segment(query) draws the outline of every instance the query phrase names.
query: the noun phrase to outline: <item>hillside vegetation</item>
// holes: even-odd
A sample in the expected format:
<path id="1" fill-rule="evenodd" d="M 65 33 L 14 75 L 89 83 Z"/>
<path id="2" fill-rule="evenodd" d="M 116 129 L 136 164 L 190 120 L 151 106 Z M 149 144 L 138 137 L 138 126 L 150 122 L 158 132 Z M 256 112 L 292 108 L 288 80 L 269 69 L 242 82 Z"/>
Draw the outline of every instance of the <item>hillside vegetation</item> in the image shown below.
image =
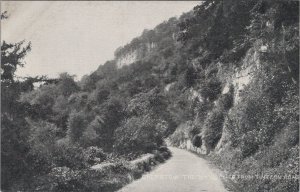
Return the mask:
<path id="1" fill-rule="evenodd" d="M 85 76 L 78 82 L 74 81 L 74 77 L 66 73 L 61 74 L 58 79 L 49 79 L 45 77 L 33 77 L 20 81 L 15 78 L 14 71 L 23 65 L 22 60 L 30 49 L 24 42 L 13 44 L 1 43 L 1 67 L 3 71 L 1 82 L 1 119 L 2 123 L 1 134 L 1 174 L 2 178 L 1 187 L 4 191 L 114 191 L 150 169 L 145 164 L 144 168 L 133 166 L 130 162 L 148 153 L 155 154 L 156 163 L 162 162 L 170 156 L 164 141 L 167 137 L 173 145 L 180 146 L 189 140 L 196 146 L 204 149 L 209 159 L 230 175 L 237 175 L 227 179 L 228 185 L 233 191 L 299 191 L 299 185 L 299 54 L 299 1 L 240 0 L 216 1 L 208 0 L 178 18 L 171 18 L 150 30 L 145 30 L 140 37 L 135 38 L 128 44 L 116 50 L 115 59 L 102 65 L 94 72 Z M 111 163 L 109 167 L 99 171 L 91 170 L 91 165 Z M 43 82 L 40 87 L 34 89 L 34 82 Z"/>

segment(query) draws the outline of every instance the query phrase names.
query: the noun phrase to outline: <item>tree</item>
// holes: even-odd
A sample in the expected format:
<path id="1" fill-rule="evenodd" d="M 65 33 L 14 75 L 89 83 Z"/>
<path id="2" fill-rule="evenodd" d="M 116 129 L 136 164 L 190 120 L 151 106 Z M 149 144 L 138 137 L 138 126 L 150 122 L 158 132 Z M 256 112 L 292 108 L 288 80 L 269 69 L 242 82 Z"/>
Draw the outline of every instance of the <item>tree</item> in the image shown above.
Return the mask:
<path id="1" fill-rule="evenodd" d="M 60 74 L 57 85 L 57 91 L 59 95 L 62 95 L 66 97 L 70 96 L 71 94 L 80 90 L 79 86 L 77 84 L 74 80 L 74 76 L 72 76 L 67 73 L 64 73 Z"/>
<path id="2" fill-rule="evenodd" d="M 67 135 L 69 137 L 70 141 L 74 143 L 78 142 L 81 137 L 82 137 L 83 133 L 86 128 L 87 124 L 85 119 L 85 115 L 84 112 L 72 112 L 69 116 L 68 124 L 68 128 Z"/>
<path id="3" fill-rule="evenodd" d="M 19 101 L 23 103 L 28 103 L 35 112 L 35 113 L 28 114 L 34 119 L 39 118 L 46 119 L 52 116 L 53 114 L 53 107 L 56 108 L 55 103 L 58 96 L 58 95 L 55 84 L 51 84 L 47 85 L 44 85 L 37 89 L 30 92 L 26 92 L 21 94 Z"/>
<path id="4" fill-rule="evenodd" d="M 101 130 L 101 129 L 103 122 L 102 118 L 97 116 L 87 127 L 85 131 L 83 133 L 82 142 L 83 140 L 83 145 L 88 146 L 94 146 L 92 145 L 99 146 L 104 146 L 104 143 L 102 143 L 103 141 L 101 137 L 102 135 L 100 134 Z"/>
<path id="5" fill-rule="evenodd" d="M 137 117 L 133 117 L 125 121 L 123 125 L 116 130 L 114 135 L 115 139 L 115 143 L 114 148 L 118 153 L 125 154 L 132 152 L 139 154 L 144 153 L 150 152 L 155 149 L 163 143 L 163 134 L 167 127 L 166 122 L 162 121 L 158 121 L 152 118 L 148 115 Z"/>
<path id="6" fill-rule="evenodd" d="M 55 148 L 55 144 L 57 139 L 57 135 L 59 131 L 59 130 L 56 125 L 52 124 L 48 122 L 42 121 L 35 122 L 29 119 L 26 121 L 29 123 L 30 129 L 30 135 L 28 140 L 30 147 L 30 151 L 29 153 L 31 157 L 33 167 L 32 169 L 38 173 L 34 173 L 36 174 L 40 174 L 47 173 L 47 172 L 53 164 L 53 155 Z"/>
<path id="7" fill-rule="evenodd" d="M 123 108 L 123 104 L 119 98 L 115 97 L 113 97 L 106 101 L 101 107 L 100 113 L 103 117 L 97 120 L 99 125 L 97 129 L 96 128 L 96 132 L 100 137 L 100 143 L 102 143 L 102 145 L 103 149 L 108 150 L 112 150 L 114 140 L 113 136 L 115 131 L 120 124 L 123 120 L 125 116 Z"/>
<path id="8" fill-rule="evenodd" d="M 15 80 L 15 73 L 18 67 L 24 67 L 24 58 L 31 48 L 30 43 L 24 46 L 24 41 L 14 44 L 6 43 L 4 40 L 1 44 L 1 176 L 2 180 L 1 185 L 1 189 L 5 190 L 5 189 L 9 190 L 11 186 L 21 179 L 25 179 L 31 176 L 29 173 L 32 166 L 28 160 L 28 155 L 29 147 L 28 142 L 29 128 L 24 117 L 28 106 L 18 102 L 18 100 L 24 83 Z M 8 19 L 7 12 L 1 13 L 1 19 Z"/>
<path id="9" fill-rule="evenodd" d="M 23 59 L 26 55 L 31 49 L 31 45 L 30 43 L 24 46 L 24 41 L 22 41 L 18 43 L 13 44 L 9 44 L 4 41 L 3 40 L 1 47 L 1 67 L 2 71 L 1 82 L 10 82 L 10 83 L 14 81 L 14 74 L 18 67 L 23 67 L 24 65 Z"/>

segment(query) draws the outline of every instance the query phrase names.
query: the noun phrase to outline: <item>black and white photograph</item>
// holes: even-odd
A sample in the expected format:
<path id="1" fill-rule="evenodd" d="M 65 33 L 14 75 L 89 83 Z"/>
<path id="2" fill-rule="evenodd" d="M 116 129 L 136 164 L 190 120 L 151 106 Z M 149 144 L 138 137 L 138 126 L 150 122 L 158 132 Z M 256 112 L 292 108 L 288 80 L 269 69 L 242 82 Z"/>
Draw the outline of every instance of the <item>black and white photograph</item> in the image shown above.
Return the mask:
<path id="1" fill-rule="evenodd" d="M 299 0 L 213 0 L 191 1 L 1 1 L 1 70 L 1 192 L 299 192 L 299 11 Z"/>

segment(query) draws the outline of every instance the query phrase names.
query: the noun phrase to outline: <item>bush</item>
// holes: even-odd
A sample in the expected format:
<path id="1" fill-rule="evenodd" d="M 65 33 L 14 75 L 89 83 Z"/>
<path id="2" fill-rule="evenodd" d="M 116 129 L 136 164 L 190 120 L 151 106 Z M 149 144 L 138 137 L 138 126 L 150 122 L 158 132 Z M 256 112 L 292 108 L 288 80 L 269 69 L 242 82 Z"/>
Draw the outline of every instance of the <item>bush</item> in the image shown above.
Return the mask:
<path id="1" fill-rule="evenodd" d="M 202 145 L 202 137 L 199 135 L 195 135 L 192 140 L 192 144 L 197 147 L 201 147 Z"/>
<path id="2" fill-rule="evenodd" d="M 199 128 L 203 127 L 204 122 L 208 115 L 209 111 L 211 111 L 212 110 L 214 106 L 213 107 L 213 103 L 209 102 L 198 102 L 197 104 L 196 102 L 195 113 L 196 114 L 197 114 L 196 120 L 197 118 L 196 124 L 195 122 L 196 126 L 195 127 Z"/>
<path id="3" fill-rule="evenodd" d="M 203 131 L 203 139 L 208 149 L 214 149 L 217 143 L 220 139 L 222 135 L 222 130 L 224 119 L 224 115 L 221 111 L 217 110 L 215 110 L 211 112 L 205 122 L 205 125 Z"/>
<path id="4" fill-rule="evenodd" d="M 53 153 L 53 159 L 57 167 L 62 167 L 66 166 L 73 169 L 82 169 L 88 167 L 89 165 L 86 161 L 87 158 L 85 157 L 84 150 L 85 152 L 84 148 L 80 147 L 69 142 L 68 139 L 61 139 L 57 144 L 54 152 Z"/>
<path id="5" fill-rule="evenodd" d="M 153 119 L 149 116 L 144 116 L 140 117 L 133 117 L 129 119 L 120 127 L 116 130 L 114 138 L 115 138 L 115 142 L 114 149 L 117 153 L 124 154 L 132 152 L 139 153 L 146 153 L 151 152 L 163 143 L 163 134 L 166 129 L 165 123 L 162 121 Z"/>
<path id="6" fill-rule="evenodd" d="M 226 111 L 228 111 L 232 106 L 233 108 L 234 100 L 234 92 L 233 88 L 234 89 L 232 85 L 231 85 L 229 89 L 229 92 L 220 96 L 218 103 L 220 109 Z"/>
<path id="7" fill-rule="evenodd" d="M 229 139 L 231 145 L 224 145 L 224 150 L 218 154 L 214 154 L 212 157 L 221 168 L 232 174 L 237 173 L 247 175 L 254 175 L 258 174 L 269 175 L 276 175 L 282 177 L 286 175 L 291 179 L 263 179 L 255 178 L 251 181 L 243 179 L 236 179 L 233 181 L 238 191 L 243 191 L 247 192 L 254 191 L 299 191 L 299 180 L 298 178 L 299 172 L 299 99 L 298 88 L 290 84 L 283 86 L 276 83 L 279 76 L 272 76 L 259 74 L 243 91 L 241 95 L 241 101 L 231 109 L 227 117 L 224 127 L 228 131 Z"/>
<path id="8" fill-rule="evenodd" d="M 89 147 L 84 151 L 85 161 L 91 165 L 92 165 L 103 162 L 107 158 L 107 154 L 105 153 L 104 152 L 102 149 L 95 146 L 90 146 L 92 147 Z"/>
<path id="9" fill-rule="evenodd" d="M 84 112 L 72 112 L 69 117 L 68 124 L 68 129 L 67 134 L 70 139 L 70 141 L 75 142 L 79 141 L 80 137 L 82 136 L 86 126 L 87 126 L 86 118 Z"/>
<path id="10" fill-rule="evenodd" d="M 218 79 L 214 78 L 212 78 L 205 82 L 205 83 L 202 87 L 200 91 L 201 94 L 204 99 L 209 99 L 209 101 L 213 101 L 216 100 L 221 93 L 221 89 L 222 89 L 221 83 Z"/>
<path id="11" fill-rule="evenodd" d="M 72 191 L 76 192 L 87 191 L 85 192 L 103 191 L 110 192 L 115 191 L 132 181 L 133 178 L 138 178 L 141 176 L 142 172 L 134 167 L 128 162 L 123 160 L 119 160 L 104 169 L 97 170 L 87 169 L 76 170 L 65 167 L 56 167 L 51 170 L 49 174 L 44 175 L 36 179 L 32 185 L 32 191 L 40 191 L 59 192 Z"/>

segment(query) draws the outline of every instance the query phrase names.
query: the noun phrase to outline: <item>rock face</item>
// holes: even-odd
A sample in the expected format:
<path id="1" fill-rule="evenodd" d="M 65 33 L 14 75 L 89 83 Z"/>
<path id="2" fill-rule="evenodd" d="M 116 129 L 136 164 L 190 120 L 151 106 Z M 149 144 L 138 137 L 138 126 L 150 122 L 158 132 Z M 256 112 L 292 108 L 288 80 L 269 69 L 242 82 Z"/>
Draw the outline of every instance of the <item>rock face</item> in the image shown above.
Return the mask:
<path id="1" fill-rule="evenodd" d="M 254 72 L 258 69 L 260 65 L 259 56 L 259 51 L 255 50 L 255 48 L 251 48 L 247 53 L 246 56 L 243 61 L 243 64 L 240 70 L 237 70 L 233 77 L 232 78 L 232 83 L 234 87 L 235 92 L 234 99 L 234 103 L 237 104 L 240 100 L 240 93 L 244 88 L 245 86 L 249 84 L 252 78 Z"/>
<path id="2" fill-rule="evenodd" d="M 262 51 L 260 49 L 254 47 L 250 49 L 249 49 L 244 59 L 243 59 L 241 67 L 234 69 L 234 73 L 224 78 L 226 78 L 226 82 L 224 87 L 222 90 L 222 94 L 225 94 L 229 92 L 230 85 L 233 85 L 234 91 L 234 104 L 236 105 L 240 100 L 240 94 L 243 89 L 250 83 L 254 73 L 260 68 L 260 63 L 259 56 Z M 222 74 L 220 75 L 226 76 L 226 74 Z"/>
<path id="3" fill-rule="evenodd" d="M 124 48 L 119 49 L 119 53 L 121 54 L 116 55 L 115 59 L 117 64 L 118 69 L 119 68 L 121 68 L 124 66 L 129 65 L 139 60 L 141 60 L 150 53 L 157 47 L 157 44 L 154 42 L 146 42 L 148 43 L 143 43 L 141 44 L 137 47 L 127 50 Z M 130 46 L 130 43 L 129 45 L 126 46 Z"/>
<path id="4" fill-rule="evenodd" d="M 232 69 L 230 74 L 220 70 L 218 76 L 224 79 L 224 85 L 221 93 L 222 95 L 226 94 L 230 92 L 230 87 L 233 86 L 233 101 L 234 101 L 233 105 L 237 105 L 241 100 L 241 93 L 245 88 L 249 84 L 253 78 L 255 73 L 259 70 L 261 65 L 260 60 L 260 54 L 264 52 L 261 47 L 263 46 L 259 41 L 256 45 L 249 49 L 245 55 L 245 57 L 241 60 L 241 64 L 238 68 Z M 210 149 L 206 148 L 207 144 L 203 141 L 201 148 L 199 148 L 193 145 L 190 138 L 187 135 L 186 138 L 180 142 L 180 148 L 189 150 L 199 154 L 206 154 L 210 153 Z M 227 144 L 229 134 L 224 125 L 227 123 L 223 123 L 222 135 L 216 146 L 213 150 L 217 153 L 221 152 Z M 196 89 L 190 88 L 189 90 L 188 99 L 192 101 L 197 98 L 199 102 L 204 102 L 204 101 L 201 95 Z M 164 88 L 168 91 L 173 84 L 169 84 Z M 215 101 L 215 107 L 217 102 Z"/>
<path id="5" fill-rule="evenodd" d="M 229 77 L 228 76 L 228 81 L 225 85 L 222 91 L 222 94 L 225 94 L 229 92 L 230 87 L 228 86 L 233 85 L 234 89 L 234 105 L 236 105 L 240 102 L 241 98 L 240 94 L 243 89 L 250 83 L 256 70 L 259 70 L 261 64 L 260 63 L 259 57 L 261 52 L 265 52 L 260 48 L 264 45 L 259 45 L 257 42 L 256 46 L 255 46 L 248 50 L 245 57 L 242 62 L 242 66 L 238 69 L 235 69 L 235 73 Z M 223 127 L 222 135 L 215 149 L 216 153 L 221 151 L 223 147 L 225 147 L 229 132 Z"/>
<path id="6" fill-rule="evenodd" d="M 126 65 L 128 65 L 135 62 L 136 60 L 137 62 L 137 55 L 138 57 L 137 50 L 135 50 L 133 51 L 123 55 L 118 58 L 117 59 L 117 64 L 118 68 L 120 68 Z"/>
<path id="7" fill-rule="evenodd" d="M 174 49 L 174 45 L 179 42 L 177 42 L 177 38 L 179 31 L 178 24 L 180 21 L 175 17 L 171 17 L 168 21 L 164 21 L 164 22 L 158 25 L 152 30 L 144 30 L 140 37 L 135 38 L 129 43 L 123 46 L 118 48 L 115 52 L 115 56 L 114 60 L 116 61 L 118 69 L 124 66 L 129 65 L 138 61 L 143 60 L 147 57 L 147 58 L 151 57 L 152 53 L 159 55 L 166 54 Z M 187 14 L 182 16 L 181 20 L 189 16 Z"/>

